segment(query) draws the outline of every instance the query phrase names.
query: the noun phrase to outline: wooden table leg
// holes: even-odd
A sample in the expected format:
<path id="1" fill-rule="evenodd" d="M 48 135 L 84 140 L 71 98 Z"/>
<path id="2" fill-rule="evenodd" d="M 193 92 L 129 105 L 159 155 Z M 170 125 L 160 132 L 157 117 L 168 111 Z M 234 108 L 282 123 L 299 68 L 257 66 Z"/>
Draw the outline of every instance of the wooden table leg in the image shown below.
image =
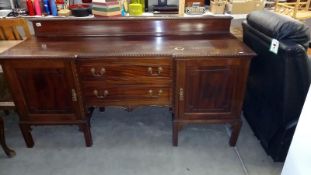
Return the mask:
<path id="1" fill-rule="evenodd" d="M 0 143 L 4 151 L 9 158 L 10 156 L 10 158 L 15 156 L 16 155 L 15 151 L 9 148 L 6 144 L 4 132 L 4 121 L 2 117 L 0 117 Z"/>

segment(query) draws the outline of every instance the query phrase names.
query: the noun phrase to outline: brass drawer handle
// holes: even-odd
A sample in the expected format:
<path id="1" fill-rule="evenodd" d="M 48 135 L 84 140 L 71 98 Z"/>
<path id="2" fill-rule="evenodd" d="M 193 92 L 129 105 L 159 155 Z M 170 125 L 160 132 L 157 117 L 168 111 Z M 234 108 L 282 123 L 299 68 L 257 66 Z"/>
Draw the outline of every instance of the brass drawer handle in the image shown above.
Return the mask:
<path id="1" fill-rule="evenodd" d="M 163 72 L 163 68 L 161 66 L 159 67 L 158 68 L 156 73 L 153 72 L 153 68 L 152 67 L 148 67 L 148 71 L 150 74 L 150 75 L 154 76 L 158 76 L 162 73 L 160 72 Z"/>
<path id="2" fill-rule="evenodd" d="M 96 77 L 101 77 L 105 74 L 106 70 L 105 68 L 102 68 L 98 71 L 97 72 L 95 68 L 91 68 L 90 70 L 93 76 Z"/>
<path id="3" fill-rule="evenodd" d="M 183 88 L 180 88 L 179 91 L 179 100 L 182 101 L 184 100 L 184 92 Z"/>
<path id="4" fill-rule="evenodd" d="M 72 96 L 72 101 L 75 101 L 73 102 L 77 101 L 77 94 L 75 89 L 73 89 L 71 90 Z"/>
<path id="5" fill-rule="evenodd" d="M 153 90 L 150 89 L 148 92 L 150 94 L 148 95 L 155 98 L 159 98 L 163 92 L 163 90 L 161 89 L 159 89 L 157 94 L 155 95 Z"/>
<path id="6" fill-rule="evenodd" d="M 99 95 L 98 89 L 97 91 L 96 88 L 93 92 L 94 95 L 99 99 L 103 99 L 107 97 L 109 93 L 109 91 L 108 90 L 104 90 L 104 91 L 103 95 Z"/>

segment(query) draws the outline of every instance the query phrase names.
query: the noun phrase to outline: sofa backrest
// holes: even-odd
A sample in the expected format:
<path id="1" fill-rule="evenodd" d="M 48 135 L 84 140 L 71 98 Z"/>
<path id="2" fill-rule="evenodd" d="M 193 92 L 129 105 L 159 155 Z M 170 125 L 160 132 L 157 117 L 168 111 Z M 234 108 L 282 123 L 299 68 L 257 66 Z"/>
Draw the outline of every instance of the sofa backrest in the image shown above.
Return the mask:
<path id="1" fill-rule="evenodd" d="M 308 48 L 310 40 L 310 34 L 309 27 L 303 24 L 302 22 L 298 21 L 286 16 L 282 16 L 278 14 L 266 10 L 262 11 L 257 11 L 250 13 L 247 17 L 247 24 L 259 31 L 272 38 L 274 38 L 280 41 L 289 41 L 297 43 L 301 45 L 306 49 Z"/>

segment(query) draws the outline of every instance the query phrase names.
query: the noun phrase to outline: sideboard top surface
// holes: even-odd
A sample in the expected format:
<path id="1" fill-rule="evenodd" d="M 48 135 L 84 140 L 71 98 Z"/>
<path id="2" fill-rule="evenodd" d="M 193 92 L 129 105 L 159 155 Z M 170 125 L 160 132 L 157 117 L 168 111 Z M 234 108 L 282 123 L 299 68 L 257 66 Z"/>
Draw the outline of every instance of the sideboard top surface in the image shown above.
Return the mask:
<path id="1" fill-rule="evenodd" d="M 225 20 L 229 20 L 233 19 L 233 17 L 229 15 L 225 16 L 226 15 L 220 16 L 207 15 L 201 16 L 184 16 L 182 17 L 177 15 L 171 14 L 165 14 L 167 15 L 161 14 L 163 15 L 145 16 L 122 16 L 102 17 L 82 18 L 76 18 L 78 17 L 70 18 L 71 17 L 65 18 L 61 17 L 57 18 L 58 17 L 54 18 L 29 18 L 30 21 L 114 21 L 119 20 L 117 21 L 138 20 L 145 20 L 143 21 L 150 20 L 189 20 L 198 19 L 203 20 L 214 19 L 221 20 L 221 19 Z"/>
<path id="2" fill-rule="evenodd" d="M 227 56 L 252 56 L 255 54 L 239 40 L 229 34 L 225 35 L 216 35 L 201 37 L 195 37 L 191 36 L 185 37 L 164 37 L 160 36 L 156 37 L 83 37 L 74 38 L 76 37 L 50 38 L 41 38 L 33 37 L 6 51 L 0 55 L 0 59 L 13 58 L 73 58 L 78 57 L 82 58 L 95 57 L 110 57 L 115 56 L 126 57 L 153 57 L 157 56 L 162 57 L 174 57 Z"/>
<path id="3" fill-rule="evenodd" d="M 230 25 L 232 17 L 211 17 L 195 18 L 173 17 L 140 17 L 80 19 L 73 20 L 63 19 L 36 19 L 32 20 L 35 32 L 35 36 L 8 50 L 0 55 L 0 59 L 15 58 L 63 58 L 114 57 L 176 57 L 181 58 L 213 56 L 254 56 L 253 52 L 239 40 L 230 33 Z"/>

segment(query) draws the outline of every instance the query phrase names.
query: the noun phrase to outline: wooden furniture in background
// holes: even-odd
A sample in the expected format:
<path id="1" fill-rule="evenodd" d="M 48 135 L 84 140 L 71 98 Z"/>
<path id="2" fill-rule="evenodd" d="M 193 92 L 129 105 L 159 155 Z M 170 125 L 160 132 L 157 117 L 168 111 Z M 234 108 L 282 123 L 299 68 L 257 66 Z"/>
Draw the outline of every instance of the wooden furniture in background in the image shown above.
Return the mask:
<path id="1" fill-rule="evenodd" d="M 199 6 L 205 6 L 205 0 L 185 0 L 185 6 L 188 7 L 192 7 L 193 5 L 193 3 L 199 3 Z"/>
<path id="2" fill-rule="evenodd" d="M 22 42 L 22 40 L 2 40 L 4 41 L 0 41 L 0 53 L 1 53 L 10 48 Z M 1 65 L 0 66 L 0 74 L 3 73 Z M 1 92 L 1 88 L 0 90 Z"/>
<path id="3" fill-rule="evenodd" d="M 10 95 L 8 92 L 7 84 L 5 83 L 4 78 L 2 73 L 0 73 L 0 110 L 3 110 L 5 114 L 8 114 L 8 110 L 12 110 L 16 108 L 15 107 L 14 103 L 10 97 Z M 13 157 L 16 155 L 15 151 L 9 148 L 6 143 L 5 139 L 4 124 L 4 120 L 2 116 L 0 116 L 0 144 L 8 157 Z"/>
<path id="4" fill-rule="evenodd" d="M 11 19 L 0 19 L 0 53 L 18 44 L 26 37 L 26 38 L 30 38 L 31 36 L 29 28 L 26 20 L 22 18 L 13 18 Z M 11 105 L 7 106 L 6 104 L 11 103 L 9 104 L 13 103 L 14 104 L 11 98 L 7 89 L 7 83 L 2 78 L 0 88 L 0 108 L 6 112 L 4 113 L 8 113 L 6 108 L 9 107 L 10 110 L 11 106 Z M 4 76 L 1 74 L 3 74 L 1 64 L 0 66 L 0 76 Z"/>
<path id="5" fill-rule="evenodd" d="M 23 39 L 22 35 L 18 30 L 18 29 L 20 26 L 23 30 L 25 37 L 29 38 L 31 36 L 28 25 L 26 20 L 22 18 L 16 18 L 12 19 L 0 19 L 0 40 L 21 40 Z"/>
<path id="6" fill-rule="evenodd" d="M 275 11 L 277 13 L 289 16 L 295 19 L 300 20 L 305 20 L 309 18 L 311 18 L 311 13 L 310 8 L 309 10 L 311 0 L 298 0 L 295 2 L 279 2 L 279 0 L 276 0 Z"/>
<path id="7" fill-rule="evenodd" d="M 5 74 L 10 86 L 14 100 L 20 115 L 20 126 L 28 148 L 34 145 L 30 131 L 30 127 L 34 125 L 50 125 L 61 124 L 78 125 L 84 131 L 86 146 L 91 146 L 92 142 L 89 119 L 88 109 L 96 107 L 120 106 L 132 109 L 139 106 L 154 105 L 172 108 L 173 116 L 173 145 L 178 146 L 178 132 L 182 126 L 191 123 L 229 123 L 232 127 L 232 134 L 230 140 L 230 145 L 235 146 L 241 124 L 240 115 L 249 63 L 255 54 L 229 32 L 231 17 L 204 17 L 200 18 L 192 17 L 143 17 L 137 18 L 115 17 L 113 18 L 76 19 L 34 19 L 33 24 L 36 36 L 0 55 L 0 62 L 3 66 Z M 62 26 L 61 31 L 58 26 Z"/>
<path id="8" fill-rule="evenodd" d="M 1 64 L 0 67 L 0 110 L 3 110 L 5 114 L 8 114 L 8 111 L 16 108 L 15 107 L 13 100 L 12 100 L 8 90 L 7 84 L 4 79 Z M 10 149 L 6 144 L 4 132 L 4 121 L 2 116 L 0 116 L 0 143 L 4 151 L 7 155 L 8 157 L 12 157 L 16 154 L 14 150 Z M 0 41 L 0 53 L 20 43 L 22 41 Z"/>
<path id="9" fill-rule="evenodd" d="M 9 40 L 23 40 L 23 35 L 25 35 L 25 37 L 30 38 L 31 36 L 26 20 L 21 18 L 15 18 L 13 19 L 0 19 L 0 40 L 7 40 L 5 41 L 0 41 L 0 53 L 21 42 L 22 41 L 6 41 Z M 15 106 L 13 101 L 10 96 L 7 86 L 7 84 L 3 77 L 3 74 L 1 64 L 0 66 L 0 110 L 4 110 L 5 114 L 8 114 L 9 109 L 10 110 L 15 109 Z M 3 149 L 7 155 L 8 157 L 12 157 L 16 154 L 14 150 L 10 149 L 6 144 L 4 132 L 4 121 L 1 115 L 0 117 L 0 143 Z M 18 31 L 20 26 L 23 30 L 22 34 Z"/>
<path id="10" fill-rule="evenodd" d="M 10 149 L 7 145 L 5 140 L 4 125 L 4 121 L 2 116 L 0 116 L 0 144 L 2 148 L 8 157 L 14 157 L 16 154 L 14 150 Z M 12 108 L 10 109 L 14 109 L 14 104 L 13 102 L 11 103 L 0 102 L 0 111 L 3 107 L 6 110 Z"/>

